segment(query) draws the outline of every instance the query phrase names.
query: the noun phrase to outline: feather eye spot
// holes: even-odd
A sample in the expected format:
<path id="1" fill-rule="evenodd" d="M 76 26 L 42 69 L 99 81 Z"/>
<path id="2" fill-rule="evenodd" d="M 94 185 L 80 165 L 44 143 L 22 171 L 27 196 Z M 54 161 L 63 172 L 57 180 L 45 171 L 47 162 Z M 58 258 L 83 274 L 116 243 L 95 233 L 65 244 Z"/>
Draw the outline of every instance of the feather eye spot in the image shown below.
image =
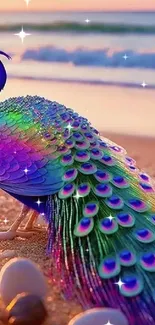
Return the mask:
<path id="1" fill-rule="evenodd" d="M 154 241 L 155 240 L 155 236 L 153 232 L 148 229 L 144 228 L 137 230 L 135 234 L 136 239 L 139 241 L 143 243 L 150 243 Z"/>
<path id="2" fill-rule="evenodd" d="M 74 235 L 78 237 L 83 237 L 88 235 L 92 230 L 94 226 L 94 222 L 93 218 L 83 217 L 77 225 L 75 226 L 74 231 Z"/>
<path id="3" fill-rule="evenodd" d="M 134 265 L 135 263 L 136 265 L 136 257 L 134 253 L 127 249 L 123 249 L 119 254 L 120 260 L 120 264 L 123 266 L 129 267 Z"/>
<path id="4" fill-rule="evenodd" d="M 100 264 L 99 267 L 99 276 L 103 279 L 109 279 L 114 277 L 119 274 L 121 269 L 120 268 L 120 264 L 117 258 L 116 258 L 112 256 L 107 256 L 109 257 L 104 258 Z"/>
<path id="5" fill-rule="evenodd" d="M 135 274 L 126 274 L 122 279 L 122 283 L 123 283 L 121 287 L 120 288 L 120 292 L 123 296 L 128 297 L 134 297 L 138 295 L 142 292 L 144 287 L 143 280 Z"/>
<path id="6" fill-rule="evenodd" d="M 150 252 L 148 252 L 144 253 L 141 257 L 140 262 L 140 264 L 145 271 L 151 272 L 155 272 L 155 254 Z"/>

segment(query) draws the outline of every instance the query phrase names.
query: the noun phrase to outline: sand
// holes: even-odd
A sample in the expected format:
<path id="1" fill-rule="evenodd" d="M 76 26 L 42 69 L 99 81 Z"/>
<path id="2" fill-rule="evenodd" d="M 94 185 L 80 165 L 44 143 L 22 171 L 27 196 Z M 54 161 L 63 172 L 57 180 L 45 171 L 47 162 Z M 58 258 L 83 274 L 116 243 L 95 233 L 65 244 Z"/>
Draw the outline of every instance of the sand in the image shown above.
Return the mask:
<path id="1" fill-rule="evenodd" d="M 155 155 L 154 151 L 155 145 L 155 138 L 137 137 L 133 136 L 110 134 L 103 134 L 107 137 L 126 148 L 130 156 L 134 157 L 137 161 L 138 166 L 142 168 L 151 175 L 155 177 L 155 164 L 154 159 Z M 50 260 L 46 257 L 45 252 L 46 245 L 47 241 L 46 233 L 39 233 L 41 234 L 34 235 L 29 239 L 24 240 L 19 238 L 9 241 L 0 242 L 0 253 L 7 249 L 8 250 L 13 250 L 17 255 L 21 257 L 25 257 L 29 258 L 38 264 L 41 268 L 45 275 L 46 275 L 50 266 Z M 65 301 L 58 289 L 57 285 L 51 285 L 50 280 L 48 280 L 49 284 L 48 299 L 47 305 L 49 312 L 49 318 L 46 325 L 67 325 L 68 321 L 75 315 L 79 313 L 82 309 L 77 303 L 73 301 L 69 302 Z M 7 229 L 19 213 L 21 208 L 21 204 L 5 193 L 1 191 L 0 194 L 0 229 Z M 0 266 L 1 268 L 8 259 L 0 260 Z M 9 221 L 6 226 L 3 222 L 6 217 Z"/>

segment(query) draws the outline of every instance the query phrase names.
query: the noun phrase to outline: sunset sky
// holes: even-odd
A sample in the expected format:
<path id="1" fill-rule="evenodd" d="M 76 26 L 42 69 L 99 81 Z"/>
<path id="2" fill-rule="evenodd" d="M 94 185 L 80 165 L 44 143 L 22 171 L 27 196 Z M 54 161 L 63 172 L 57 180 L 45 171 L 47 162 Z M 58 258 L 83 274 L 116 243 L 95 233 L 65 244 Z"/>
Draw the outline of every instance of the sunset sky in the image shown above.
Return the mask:
<path id="1" fill-rule="evenodd" d="M 110 10 L 155 10 L 155 0 L 31 0 L 30 4 L 29 5 L 28 10 L 39 10 L 43 11 L 54 10 Z M 22 0 L 0 0 L 0 11 L 7 10 L 25 10 L 26 8 L 26 3 Z"/>

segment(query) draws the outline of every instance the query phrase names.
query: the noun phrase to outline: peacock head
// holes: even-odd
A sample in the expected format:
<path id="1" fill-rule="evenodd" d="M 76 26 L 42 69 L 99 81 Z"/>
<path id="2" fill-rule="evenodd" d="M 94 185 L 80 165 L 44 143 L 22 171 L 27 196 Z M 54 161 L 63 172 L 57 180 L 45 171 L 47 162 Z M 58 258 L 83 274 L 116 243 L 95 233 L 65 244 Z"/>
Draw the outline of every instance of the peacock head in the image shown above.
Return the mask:
<path id="1" fill-rule="evenodd" d="M 4 66 L 2 62 L 0 60 L 0 91 L 3 89 L 6 83 L 7 78 L 7 74 Z M 2 51 L 0 51 L 0 55 L 2 55 L 6 57 L 6 58 L 10 60 L 11 58 L 9 55 Z"/>

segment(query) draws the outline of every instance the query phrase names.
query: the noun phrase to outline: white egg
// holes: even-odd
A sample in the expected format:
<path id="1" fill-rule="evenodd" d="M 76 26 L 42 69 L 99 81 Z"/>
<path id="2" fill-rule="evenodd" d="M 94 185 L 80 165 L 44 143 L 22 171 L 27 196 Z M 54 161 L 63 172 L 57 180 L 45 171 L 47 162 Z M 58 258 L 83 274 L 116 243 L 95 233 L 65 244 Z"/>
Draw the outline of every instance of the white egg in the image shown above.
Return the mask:
<path id="1" fill-rule="evenodd" d="M 2 267 L 0 274 L 0 295 L 5 305 L 7 305 L 14 299 L 16 295 L 21 293 L 24 292 L 35 294 L 42 298 L 45 298 L 47 293 L 47 285 L 46 280 L 42 273 L 36 264 L 34 263 L 30 260 L 25 258 L 13 258 Z"/>
<path id="2" fill-rule="evenodd" d="M 108 308 L 96 308 L 88 310 L 85 312 L 81 313 L 73 318 L 69 323 L 68 325 L 129 325 L 127 319 L 122 312 L 116 309 Z"/>

